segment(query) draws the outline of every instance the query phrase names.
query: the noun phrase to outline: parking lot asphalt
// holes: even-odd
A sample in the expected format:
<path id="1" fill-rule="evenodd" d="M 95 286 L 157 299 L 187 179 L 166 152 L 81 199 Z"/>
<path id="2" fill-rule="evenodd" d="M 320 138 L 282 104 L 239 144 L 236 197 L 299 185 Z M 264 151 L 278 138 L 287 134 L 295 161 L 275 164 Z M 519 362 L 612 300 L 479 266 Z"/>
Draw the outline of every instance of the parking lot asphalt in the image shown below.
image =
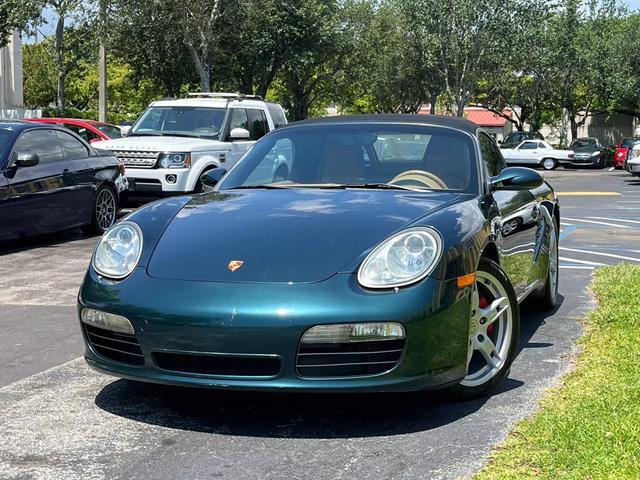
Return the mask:
<path id="1" fill-rule="evenodd" d="M 571 367 L 583 316 L 594 304 L 586 288 L 595 267 L 623 261 L 640 264 L 640 183 L 621 171 L 559 170 L 544 174 L 560 195 L 562 212 L 560 293 L 562 301 L 556 312 L 538 313 L 529 305 L 524 307 L 520 352 L 507 379 L 494 396 L 483 400 L 455 403 L 439 393 L 379 395 L 306 395 L 217 392 L 147 385 L 104 376 L 90 370 L 84 362 L 82 342 L 76 316 L 75 297 L 97 239 L 72 231 L 0 247 L 0 470 L 0 479 L 123 479 L 152 478 L 299 479 L 417 478 L 446 479 L 468 476 L 481 467 L 494 444 L 502 440 L 513 423 L 533 412 L 544 390 L 558 383 L 560 376 Z"/>

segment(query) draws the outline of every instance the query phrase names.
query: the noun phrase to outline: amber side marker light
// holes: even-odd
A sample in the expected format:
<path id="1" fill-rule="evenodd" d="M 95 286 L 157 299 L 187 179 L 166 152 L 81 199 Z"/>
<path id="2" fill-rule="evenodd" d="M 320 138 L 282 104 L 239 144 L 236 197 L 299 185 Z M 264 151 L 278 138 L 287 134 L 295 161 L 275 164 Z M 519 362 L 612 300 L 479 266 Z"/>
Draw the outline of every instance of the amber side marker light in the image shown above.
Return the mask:
<path id="1" fill-rule="evenodd" d="M 458 277 L 457 282 L 457 284 L 458 288 L 462 288 L 470 286 L 474 284 L 476 279 L 476 274 L 474 271 L 474 273 Z"/>

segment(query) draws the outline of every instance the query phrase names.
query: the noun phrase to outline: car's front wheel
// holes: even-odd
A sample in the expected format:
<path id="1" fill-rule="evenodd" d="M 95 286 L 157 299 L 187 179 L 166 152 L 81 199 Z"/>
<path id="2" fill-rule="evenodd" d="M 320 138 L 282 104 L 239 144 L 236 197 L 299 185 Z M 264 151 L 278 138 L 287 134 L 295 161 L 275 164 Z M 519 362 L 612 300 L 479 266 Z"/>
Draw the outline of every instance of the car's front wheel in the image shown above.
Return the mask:
<path id="1" fill-rule="evenodd" d="M 557 166 L 557 162 L 555 159 L 549 158 L 545 158 L 542 162 L 542 167 L 546 170 L 554 170 Z"/>
<path id="2" fill-rule="evenodd" d="M 467 376 L 458 384 L 452 387 L 451 391 L 457 398 L 470 399 L 488 394 L 508 373 L 516 354 L 520 328 L 519 305 L 512 285 L 497 263 L 483 258 L 479 263 L 475 287 L 473 292 L 470 316 L 469 345 L 467 361 Z"/>

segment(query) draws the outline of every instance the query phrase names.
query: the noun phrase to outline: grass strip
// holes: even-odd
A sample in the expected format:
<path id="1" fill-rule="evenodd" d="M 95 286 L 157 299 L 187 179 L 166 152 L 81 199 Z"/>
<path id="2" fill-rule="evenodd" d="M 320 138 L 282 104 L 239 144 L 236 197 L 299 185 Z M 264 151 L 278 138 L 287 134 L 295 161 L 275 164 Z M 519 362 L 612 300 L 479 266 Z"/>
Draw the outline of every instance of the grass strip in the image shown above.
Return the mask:
<path id="1" fill-rule="evenodd" d="M 487 466 L 477 474 L 476 480 L 509 479 L 578 479 L 582 480 L 611 479 L 640 479 L 640 266 L 622 265 L 598 269 L 592 287 L 598 302 L 597 308 L 587 316 L 586 335 L 580 341 L 582 350 L 578 357 L 576 369 L 564 378 L 562 386 L 547 393 L 542 400 L 540 412 L 521 422 L 502 444 L 495 449 Z"/>

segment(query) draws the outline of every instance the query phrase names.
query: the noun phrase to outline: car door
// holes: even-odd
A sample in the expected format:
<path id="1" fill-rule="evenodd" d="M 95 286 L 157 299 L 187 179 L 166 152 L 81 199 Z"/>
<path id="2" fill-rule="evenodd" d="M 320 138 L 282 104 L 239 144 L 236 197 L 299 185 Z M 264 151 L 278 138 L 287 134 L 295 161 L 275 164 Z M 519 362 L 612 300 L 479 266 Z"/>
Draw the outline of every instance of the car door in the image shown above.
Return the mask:
<path id="1" fill-rule="evenodd" d="M 51 129 L 30 129 L 23 132 L 16 141 L 11 152 L 8 165 L 4 172 L 7 183 L 7 196 L 5 207 L 10 212 L 11 224 L 8 229 L 9 235 L 26 234 L 39 230 L 46 231 L 58 229 L 64 222 L 64 206 L 69 200 L 63 179 L 64 161 L 61 149 L 55 131 Z M 15 164 L 18 154 L 37 154 L 39 161 L 37 165 L 26 167 L 19 167 Z"/>
<path id="2" fill-rule="evenodd" d="M 516 157 L 518 163 L 530 165 L 539 163 L 537 158 L 538 154 L 538 145 L 537 141 L 525 141 L 517 148 L 517 152 Z"/>
<path id="3" fill-rule="evenodd" d="M 538 204 L 534 195 L 528 190 L 500 190 L 492 192 L 493 199 L 499 211 L 499 215 L 493 226 L 503 262 L 502 267 L 510 279 L 518 295 L 523 294 L 530 283 L 533 275 L 537 220 L 538 216 Z M 486 170 L 490 176 L 496 176 L 505 166 L 500 150 L 489 136 L 482 132 L 478 134 L 481 151 Z"/>
<path id="4" fill-rule="evenodd" d="M 87 224 L 91 221 L 96 187 L 95 173 L 90 162 L 90 149 L 86 143 L 69 133 L 61 130 L 55 130 L 61 147 L 64 159 L 63 182 L 72 201 L 65 205 L 65 218 L 69 221 L 69 225 Z"/>

